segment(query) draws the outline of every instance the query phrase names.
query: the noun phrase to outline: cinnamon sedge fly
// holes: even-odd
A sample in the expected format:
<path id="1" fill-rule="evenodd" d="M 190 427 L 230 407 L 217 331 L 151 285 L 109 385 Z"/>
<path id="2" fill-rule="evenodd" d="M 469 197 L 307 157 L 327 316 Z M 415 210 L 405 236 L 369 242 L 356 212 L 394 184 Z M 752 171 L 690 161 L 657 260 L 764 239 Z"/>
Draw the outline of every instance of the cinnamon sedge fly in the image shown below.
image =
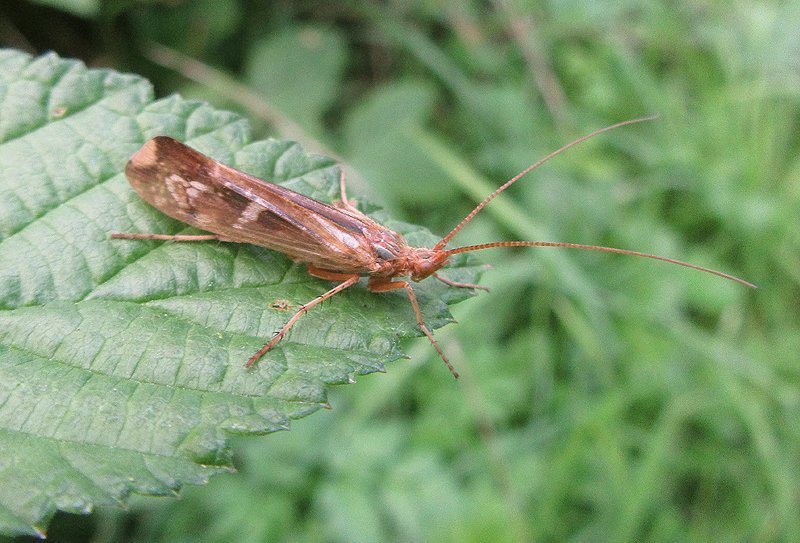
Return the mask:
<path id="1" fill-rule="evenodd" d="M 437 274 L 452 255 L 499 247 L 556 247 L 594 250 L 637 256 L 679 265 L 715 275 L 752 287 L 751 283 L 725 273 L 671 258 L 618 248 L 571 243 L 542 241 L 502 241 L 446 249 L 447 243 L 492 200 L 529 172 L 573 146 L 604 132 L 623 126 L 652 119 L 646 117 L 625 121 L 594 131 L 563 146 L 520 172 L 490 194 L 432 248 L 409 246 L 401 235 L 380 224 L 358 210 L 347 198 L 343 173 L 340 179 L 340 202 L 330 205 L 231 168 L 169 137 L 159 136 L 150 140 L 128 161 L 125 172 L 130 184 L 143 199 L 164 213 L 178 220 L 214 234 L 203 235 L 111 234 L 116 239 L 148 239 L 182 241 L 217 240 L 227 242 L 249 243 L 282 252 L 294 261 L 306 264 L 308 273 L 315 277 L 338 282 L 336 286 L 301 306 L 271 340 L 248 359 L 246 366 L 250 367 L 279 342 L 306 311 L 357 283 L 364 276 L 368 277 L 367 288 L 374 293 L 404 289 L 411 303 L 418 324 L 456 379 L 459 375 L 425 324 L 411 283 L 431 277 L 454 287 L 485 289 L 479 285 L 455 282 Z"/>

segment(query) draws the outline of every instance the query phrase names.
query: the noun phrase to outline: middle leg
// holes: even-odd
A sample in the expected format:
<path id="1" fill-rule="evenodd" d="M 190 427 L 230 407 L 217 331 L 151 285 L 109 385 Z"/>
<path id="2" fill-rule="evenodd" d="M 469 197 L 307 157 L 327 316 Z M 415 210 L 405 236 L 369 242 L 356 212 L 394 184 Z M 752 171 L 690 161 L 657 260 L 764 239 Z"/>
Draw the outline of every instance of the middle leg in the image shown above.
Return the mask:
<path id="1" fill-rule="evenodd" d="M 409 282 L 404 280 L 394 281 L 388 279 L 372 278 L 368 284 L 369 290 L 373 292 L 384 292 L 401 289 L 405 290 L 410 300 L 419 326 L 423 332 L 431 342 L 435 349 L 456 379 L 460 376 L 442 350 L 432 333 L 424 323 L 416 296 Z"/>

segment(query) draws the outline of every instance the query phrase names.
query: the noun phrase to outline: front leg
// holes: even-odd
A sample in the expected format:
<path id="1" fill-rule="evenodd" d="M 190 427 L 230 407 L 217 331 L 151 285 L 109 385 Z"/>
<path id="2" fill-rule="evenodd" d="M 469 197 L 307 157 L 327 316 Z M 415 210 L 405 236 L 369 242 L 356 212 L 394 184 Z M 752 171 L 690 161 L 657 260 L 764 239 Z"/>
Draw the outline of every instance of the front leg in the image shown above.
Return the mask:
<path id="1" fill-rule="evenodd" d="M 453 281 L 441 276 L 437 273 L 433 273 L 433 277 L 441 282 L 453 287 L 479 289 L 488 292 L 491 290 L 487 287 L 475 284 L 459 282 Z"/>
<path id="2" fill-rule="evenodd" d="M 404 280 L 398 280 L 394 281 L 387 278 L 372 277 L 368 283 L 368 289 L 373 292 L 384 292 L 401 289 L 405 290 L 410 300 L 419 326 L 423 332 L 428 338 L 436 350 L 455 378 L 460 376 L 448 359 L 431 332 L 424 323 L 417 299 L 409 282 Z"/>

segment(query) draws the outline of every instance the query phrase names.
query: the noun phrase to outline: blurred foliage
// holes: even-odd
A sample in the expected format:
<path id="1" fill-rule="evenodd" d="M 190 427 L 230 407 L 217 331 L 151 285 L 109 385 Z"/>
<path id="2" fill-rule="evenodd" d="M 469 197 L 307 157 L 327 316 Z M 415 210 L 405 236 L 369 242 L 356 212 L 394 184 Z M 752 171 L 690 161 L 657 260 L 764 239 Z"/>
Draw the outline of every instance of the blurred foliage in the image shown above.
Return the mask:
<path id="1" fill-rule="evenodd" d="M 395 215 L 446 233 L 480 198 L 514 173 L 577 135 L 622 119 L 658 112 L 660 120 L 611 132 L 544 166 L 487 208 L 456 240 L 457 245 L 501 239 L 549 239 L 620 246 L 681 258 L 740 275 L 762 287 L 754 292 L 711 276 L 633 258 L 555 250 L 497 250 L 480 256 L 494 267 L 484 278 L 491 291 L 455 308 L 459 323 L 437 333 L 464 377 L 456 384 L 424 340 L 414 345 L 411 360 L 332 394 L 333 412 L 315 415 L 281 436 L 236 442 L 238 475 L 218 477 L 207 487 L 187 489 L 179 501 L 140 498 L 127 514 L 102 509 L 89 518 L 58 516 L 50 528 L 53 541 L 251 541 L 498 540 L 794 541 L 799 539 L 800 353 L 800 183 L 798 93 L 800 86 L 800 5 L 780 2 L 712 2 L 444 1 L 315 3 L 236 1 L 104 2 L 96 14 L 74 16 L 79 10 L 13 0 L 0 7 L 0 41 L 36 53 L 50 49 L 86 62 L 139 73 L 153 80 L 159 97 L 175 91 L 250 115 L 261 134 L 298 139 L 308 148 L 338 154 L 350 174 L 352 194 L 372 194 Z"/>

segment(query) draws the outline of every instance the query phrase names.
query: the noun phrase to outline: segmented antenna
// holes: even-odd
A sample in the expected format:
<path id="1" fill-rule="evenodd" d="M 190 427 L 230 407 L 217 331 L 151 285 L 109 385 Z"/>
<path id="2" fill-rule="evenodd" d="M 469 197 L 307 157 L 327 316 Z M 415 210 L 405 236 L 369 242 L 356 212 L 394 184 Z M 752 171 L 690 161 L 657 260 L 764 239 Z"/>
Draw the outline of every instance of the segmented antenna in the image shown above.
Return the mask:
<path id="1" fill-rule="evenodd" d="M 602 246 L 557 242 L 537 241 L 502 241 L 497 242 L 474 245 L 445 250 L 446 254 L 450 255 L 498 247 L 555 247 L 601 251 L 634 256 L 652 259 L 682 266 L 715 275 L 741 284 L 751 288 L 757 288 L 756 285 L 726 273 L 693 264 L 683 261 L 642 252 Z"/>
<path id="2" fill-rule="evenodd" d="M 481 202 L 454 228 L 435 245 L 433 250 L 442 250 L 451 239 L 479 212 L 492 200 L 521 178 L 544 163 L 572 147 L 605 132 L 627 125 L 648 121 L 656 119 L 659 115 L 653 115 L 624 121 L 597 130 L 589 134 L 583 136 L 571 142 L 552 152 L 538 161 L 524 169 L 490 194 Z"/>

